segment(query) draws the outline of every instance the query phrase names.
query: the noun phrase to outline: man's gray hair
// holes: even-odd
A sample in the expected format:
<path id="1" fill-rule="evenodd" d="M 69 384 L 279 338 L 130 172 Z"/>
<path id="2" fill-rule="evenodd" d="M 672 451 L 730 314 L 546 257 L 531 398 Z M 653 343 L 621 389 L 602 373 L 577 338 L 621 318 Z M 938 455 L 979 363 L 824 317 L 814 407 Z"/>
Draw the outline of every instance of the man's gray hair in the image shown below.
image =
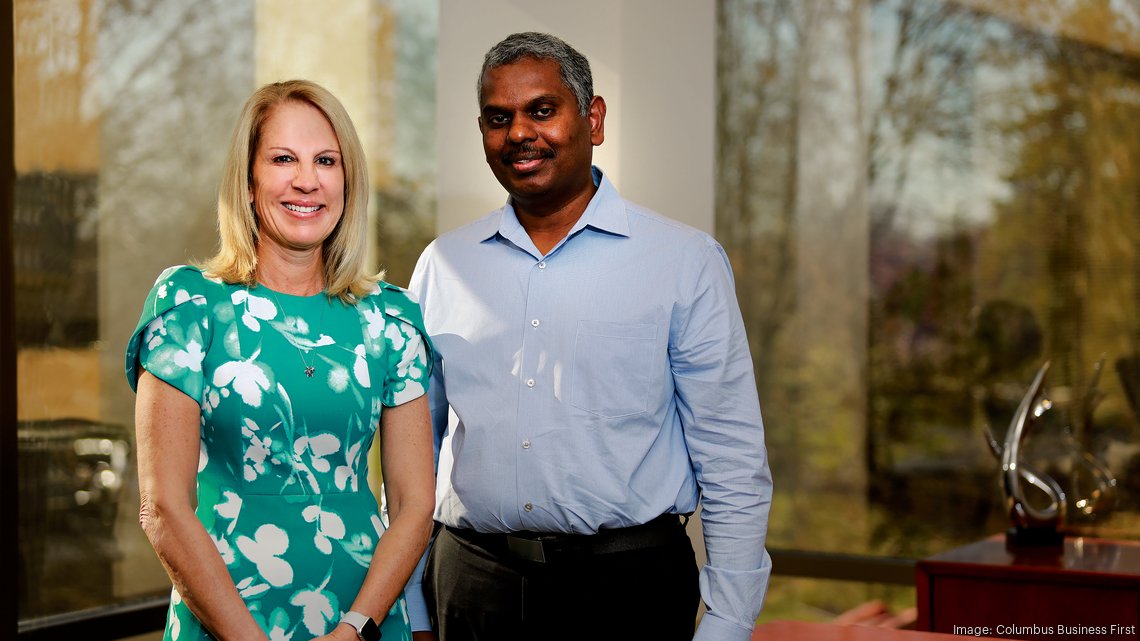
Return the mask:
<path id="1" fill-rule="evenodd" d="M 488 70 L 506 65 L 526 57 L 542 60 L 552 60 L 559 65 L 562 83 L 575 95 L 581 116 L 587 116 L 593 96 L 592 76 L 589 63 L 583 55 L 559 38 L 549 34 L 536 32 L 523 32 L 510 35 L 492 47 L 486 54 L 477 82 L 477 100 L 482 101 L 484 76 Z"/>

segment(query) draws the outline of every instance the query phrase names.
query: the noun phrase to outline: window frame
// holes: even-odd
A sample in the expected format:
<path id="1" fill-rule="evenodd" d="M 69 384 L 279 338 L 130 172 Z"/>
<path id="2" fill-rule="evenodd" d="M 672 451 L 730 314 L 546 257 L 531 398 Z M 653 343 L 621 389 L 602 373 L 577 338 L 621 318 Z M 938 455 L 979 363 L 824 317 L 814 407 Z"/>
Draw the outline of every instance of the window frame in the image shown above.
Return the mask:
<path id="1" fill-rule="evenodd" d="M 10 46 L 0 47 L 0 67 L 4 70 L 0 79 L 0 148 L 8 150 L 0 155 L 0 271 L 0 426 L 0 504 L 0 510 L 7 514 L 18 514 L 17 493 L 16 371 L 16 362 L 14 328 L 14 297 L 13 226 L 15 173 L 14 152 L 14 51 L 14 0 L 0 0 L 0 34 L 6 34 Z M 10 555 L 9 567 L 19 568 L 18 519 L 9 518 L 0 542 Z M 4 599 L 3 614 L 4 626 L 12 633 L 17 626 L 18 599 Z"/>
<path id="2" fill-rule="evenodd" d="M 170 601 L 168 596 L 148 598 L 99 608 L 64 613 L 41 618 L 18 626 L 17 638 L 21 641 L 46 641 L 63 638 L 82 638 L 91 641 L 109 641 L 137 635 L 162 631 Z"/>

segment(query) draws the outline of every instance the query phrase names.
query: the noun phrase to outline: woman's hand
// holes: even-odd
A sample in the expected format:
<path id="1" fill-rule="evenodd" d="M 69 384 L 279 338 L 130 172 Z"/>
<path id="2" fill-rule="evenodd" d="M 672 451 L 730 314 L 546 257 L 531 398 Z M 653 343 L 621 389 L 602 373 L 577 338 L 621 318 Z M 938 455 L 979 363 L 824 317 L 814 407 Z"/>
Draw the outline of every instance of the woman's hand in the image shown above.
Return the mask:
<path id="1" fill-rule="evenodd" d="M 338 623 L 330 632 L 322 636 L 314 638 L 312 641 L 358 641 L 358 637 L 355 629 L 350 625 L 343 623 Z"/>

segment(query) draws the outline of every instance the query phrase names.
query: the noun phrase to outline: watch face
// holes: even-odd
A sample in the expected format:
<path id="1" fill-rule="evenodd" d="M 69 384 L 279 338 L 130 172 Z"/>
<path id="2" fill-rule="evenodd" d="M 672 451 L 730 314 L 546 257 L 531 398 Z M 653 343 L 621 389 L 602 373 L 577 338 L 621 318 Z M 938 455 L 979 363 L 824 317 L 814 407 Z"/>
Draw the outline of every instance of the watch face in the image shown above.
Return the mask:
<path id="1" fill-rule="evenodd" d="M 365 641 L 379 641 L 381 637 L 381 633 L 378 626 L 373 619 L 368 617 L 360 631 L 360 637 Z"/>

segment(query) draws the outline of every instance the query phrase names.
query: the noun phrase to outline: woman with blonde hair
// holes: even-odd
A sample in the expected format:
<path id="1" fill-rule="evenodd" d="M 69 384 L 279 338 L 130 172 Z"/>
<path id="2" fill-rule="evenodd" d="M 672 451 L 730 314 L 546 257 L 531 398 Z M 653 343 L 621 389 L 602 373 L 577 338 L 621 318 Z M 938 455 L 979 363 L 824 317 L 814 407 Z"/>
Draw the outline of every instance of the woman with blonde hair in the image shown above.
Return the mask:
<path id="1" fill-rule="evenodd" d="M 368 186 L 364 153 L 346 110 L 332 94 L 314 83 L 298 80 L 262 86 L 245 103 L 231 139 L 218 200 L 220 251 L 202 267 L 180 266 L 165 269 L 151 290 L 126 354 L 127 379 L 137 392 L 136 423 L 141 498 L 140 523 L 174 583 L 165 639 L 380 639 L 411 639 L 402 591 L 430 537 L 433 496 L 432 448 L 425 391 L 433 357 L 417 304 L 405 292 L 370 275 L 365 266 Z M 389 519 L 386 526 L 368 484 L 368 452 L 378 429 Z"/>

